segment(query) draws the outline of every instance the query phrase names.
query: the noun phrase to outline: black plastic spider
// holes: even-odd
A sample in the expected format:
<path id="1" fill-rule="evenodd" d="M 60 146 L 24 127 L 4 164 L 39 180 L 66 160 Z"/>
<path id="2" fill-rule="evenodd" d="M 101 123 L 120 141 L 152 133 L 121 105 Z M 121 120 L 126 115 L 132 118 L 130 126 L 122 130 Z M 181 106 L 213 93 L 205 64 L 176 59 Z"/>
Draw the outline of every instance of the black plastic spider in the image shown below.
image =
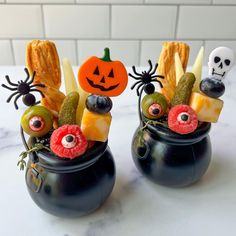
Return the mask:
<path id="1" fill-rule="evenodd" d="M 12 83 L 8 75 L 5 76 L 6 79 L 9 85 L 13 86 L 11 87 L 10 87 L 4 84 L 1 86 L 11 91 L 16 91 L 8 97 L 7 102 L 8 104 L 15 95 L 14 104 L 16 109 L 18 109 L 17 100 L 22 96 L 23 103 L 27 106 L 31 106 L 37 104 L 36 100 L 35 96 L 30 92 L 39 92 L 43 98 L 44 96 L 44 95 L 41 91 L 36 88 L 39 87 L 45 87 L 45 85 L 43 84 L 36 84 L 30 85 L 33 83 L 35 76 L 35 71 L 33 74 L 31 79 L 30 80 L 30 75 L 28 70 L 27 68 L 23 69 L 25 70 L 27 77 L 24 81 L 22 80 L 16 82 L 18 83 Z"/>
<path id="2" fill-rule="evenodd" d="M 154 79 L 157 78 L 165 79 L 164 78 L 164 76 L 156 75 L 154 75 L 157 69 L 158 65 L 157 62 L 153 70 L 153 66 L 151 60 L 148 60 L 150 67 L 148 71 L 144 71 L 140 73 L 137 72 L 135 66 L 132 66 L 133 71 L 135 75 L 131 75 L 133 74 L 129 73 L 129 77 L 130 76 L 136 80 L 140 80 L 138 82 L 134 83 L 132 87 L 131 86 L 132 91 L 138 84 L 137 90 L 136 88 L 137 96 L 141 96 L 140 95 L 139 89 L 143 86 L 144 86 L 144 91 L 148 94 L 150 94 L 154 92 L 155 88 L 152 82 L 158 82 L 161 88 L 163 87 L 162 83 L 158 80 Z M 135 76 L 136 75 L 138 76 Z"/>

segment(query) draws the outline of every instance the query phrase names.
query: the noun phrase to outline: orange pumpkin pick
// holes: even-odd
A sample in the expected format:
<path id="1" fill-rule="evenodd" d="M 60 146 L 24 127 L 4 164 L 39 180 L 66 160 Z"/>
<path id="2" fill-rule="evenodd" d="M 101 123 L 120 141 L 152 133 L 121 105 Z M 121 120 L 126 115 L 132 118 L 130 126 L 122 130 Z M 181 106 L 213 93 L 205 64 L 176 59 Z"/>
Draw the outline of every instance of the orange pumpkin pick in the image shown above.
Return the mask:
<path id="1" fill-rule="evenodd" d="M 120 95 L 125 89 L 127 85 L 128 81 L 128 77 L 127 72 L 124 65 L 119 61 L 111 61 L 109 48 L 104 48 L 105 54 L 103 58 L 99 58 L 95 56 L 91 57 L 82 64 L 78 72 L 78 80 L 81 87 L 84 91 L 94 94 L 112 97 Z"/>

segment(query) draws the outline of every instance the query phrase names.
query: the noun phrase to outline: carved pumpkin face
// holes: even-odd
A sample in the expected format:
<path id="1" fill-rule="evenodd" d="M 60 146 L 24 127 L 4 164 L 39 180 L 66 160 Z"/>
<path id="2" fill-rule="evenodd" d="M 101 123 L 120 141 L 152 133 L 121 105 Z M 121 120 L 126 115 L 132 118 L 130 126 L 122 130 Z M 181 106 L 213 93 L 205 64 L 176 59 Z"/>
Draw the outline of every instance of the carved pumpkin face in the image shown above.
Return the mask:
<path id="1" fill-rule="evenodd" d="M 123 64 L 119 61 L 110 61 L 109 50 L 107 47 L 105 50 L 105 56 L 101 59 L 95 56 L 90 57 L 89 59 L 82 64 L 79 70 L 78 74 L 78 78 L 81 88 L 87 92 L 94 94 L 112 97 L 120 95 L 126 87 L 128 82 L 128 77 L 127 72 Z"/>

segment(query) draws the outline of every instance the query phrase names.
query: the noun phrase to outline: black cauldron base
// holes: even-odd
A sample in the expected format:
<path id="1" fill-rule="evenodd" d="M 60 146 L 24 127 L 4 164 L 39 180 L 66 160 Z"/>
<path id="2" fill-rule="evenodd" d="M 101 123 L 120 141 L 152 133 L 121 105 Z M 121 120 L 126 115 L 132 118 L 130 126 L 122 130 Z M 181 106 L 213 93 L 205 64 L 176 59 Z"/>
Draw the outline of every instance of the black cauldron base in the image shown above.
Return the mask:
<path id="1" fill-rule="evenodd" d="M 102 205 L 111 193 L 115 182 L 115 164 L 110 150 L 106 143 L 101 143 L 97 142 L 94 147 L 90 149 L 81 157 L 71 160 L 61 159 L 51 153 L 46 151 L 42 151 L 32 154 L 28 163 L 25 178 L 29 193 L 34 202 L 43 210 L 53 215 L 68 218 L 79 217 L 95 210 Z"/>
<path id="2" fill-rule="evenodd" d="M 208 168 L 211 160 L 211 144 L 209 135 L 208 135 L 211 125 L 210 123 L 203 123 L 194 133 L 186 135 L 180 135 L 173 132 L 166 128 L 159 126 L 148 125 L 144 129 L 142 124 L 136 131 L 133 137 L 132 146 L 132 155 L 135 165 L 142 174 L 150 180 L 158 184 L 171 187 L 182 187 L 190 185 L 199 180 L 204 175 Z"/>

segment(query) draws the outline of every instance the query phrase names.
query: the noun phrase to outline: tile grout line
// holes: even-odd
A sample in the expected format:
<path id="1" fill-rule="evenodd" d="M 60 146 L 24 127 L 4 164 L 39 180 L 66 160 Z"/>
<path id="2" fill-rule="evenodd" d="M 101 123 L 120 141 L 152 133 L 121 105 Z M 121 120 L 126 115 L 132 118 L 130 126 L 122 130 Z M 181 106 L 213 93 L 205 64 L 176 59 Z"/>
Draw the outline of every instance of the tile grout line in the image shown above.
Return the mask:
<path id="1" fill-rule="evenodd" d="M 156 41 L 154 42 L 161 41 L 171 40 L 182 41 L 217 41 L 235 42 L 236 38 L 228 39 L 230 38 L 220 38 L 216 39 L 212 38 L 183 38 L 173 39 L 172 37 L 168 38 L 110 38 L 112 39 L 106 38 L 65 38 L 57 37 L 49 36 L 51 37 L 47 37 L 47 39 L 56 40 L 60 40 L 67 41 L 71 40 L 90 41 L 108 41 L 106 40 L 113 41 L 119 41 L 140 41 L 138 40 L 147 41 Z M 7 38 L 3 37 L 5 38 L 0 38 L 0 42 L 2 40 L 11 40 L 9 39 L 18 40 L 23 40 L 27 41 L 28 40 L 32 40 L 32 37 L 21 37 Z M 43 37 L 38 37 L 39 39 L 43 39 Z M 34 35 L 33 38 L 35 38 Z"/>
<path id="2" fill-rule="evenodd" d="M 177 35 L 178 23 L 179 19 L 180 5 L 178 5 L 177 8 L 176 16 L 175 29 L 174 34 L 174 38 L 177 39 Z"/>
<path id="3" fill-rule="evenodd" d="M 44 13 L 44 9 L 42 4 L 40 5 L 41 11 L 42 22 L 43 32 L 43 37 L 46 38 L 46 26 Z"/>
<path id="4" fill-rule="evenodd" d="M 204 48 L 205 50 L 206 46 L 206 40 L 203 40 L 203 44 L 202 45 Z"/>
<path id="5" fill-rule="evenodd" d="M 15 53 L 13 45 L 13 40 L 11 39 L 9 39 L 10 43 L 10 46 L 13 60 L 13 64 L 16 65 L 16 60 Z"/>
<path id="6" fill-rule="evenodd" d="M 112 6 L 113 5 L 109 4 L 109 40 L 111 40 L 112 36 Z"/>
<path id="7" fill-rule="evenodd" d="M 95 3 L 84 3 L 72 2 L 68 3 L 64 2 L 54 3 L 46 3 L 34 2 L 36 3 L 24 2 L 21 3 L 17 2 L 7 2 L 7 0 L 4 0 L 4 3 L 6 3 L 6 5 L 14 5 L 19 6 L 32 5 L 40 5 L 38 4 L 49 6 L 62 6 L 66 5 L 71 6 L 98 6 L 96 7 L 103 6 L 111 5 L 118 6 L 125 6 L 123 7 L 130 6 L 151 6 L 149 7 L 158 6 L 162 6 L 171 7 L 181 5 L 181 6 L 192 7 L 199 7 L 197 6 L 204 7 L 216 7 L 236 7 L 236 4 L 214 4 L 213 1 L 209 3 L 205 4 L 204 3 L 198 4 L 188 4 L 184 3 L 180 4 L 172 3 L 174 4 L 168 3 L 170 4 L 164 3 L 156 3 L 158 4 L 152 3 L 146 3 L 145 1 L 140 3 L 123 3 L 125 4 L 118 3 L 114 3 L 110 4 L 106 3 L 99 3 L 101 4 Z"/>
<path id="8" fill-rule="evenodd" d="M 138 45 L 138 63 L 139 67 L 141 64 L 141 59 L 142 45 L 142 40 L 139 40 Z"/>
<path id="9" fill-rule="evenodd" d="M 78 40 L 74 40 L 75 46 L 76 56 L 75 54 L 76 58 L 75 56 L 76 62 L 76 64 L 79 65 L 79 53 L 78 44 Z"/>

